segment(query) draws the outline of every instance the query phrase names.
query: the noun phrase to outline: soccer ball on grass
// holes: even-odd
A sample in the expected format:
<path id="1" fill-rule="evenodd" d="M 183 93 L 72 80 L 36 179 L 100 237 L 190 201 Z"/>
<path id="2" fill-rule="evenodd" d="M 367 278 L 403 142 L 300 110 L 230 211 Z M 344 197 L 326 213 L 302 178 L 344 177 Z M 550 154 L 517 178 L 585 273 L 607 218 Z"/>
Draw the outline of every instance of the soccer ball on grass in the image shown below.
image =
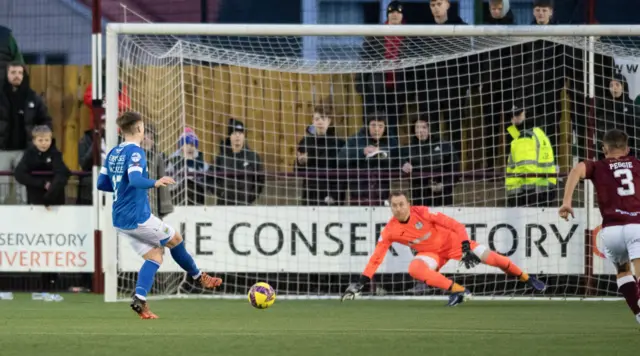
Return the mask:
<path id="1" fill-rule="evenodd" d="M 248 299 L 250 303 L 254 308 L 261 309 L 266 309 L 273 305 L 276 299 L 276 294 L 273 288 L 268 284 L 264 282 L 258 282 L 251 287 L 248 294 Z"/>

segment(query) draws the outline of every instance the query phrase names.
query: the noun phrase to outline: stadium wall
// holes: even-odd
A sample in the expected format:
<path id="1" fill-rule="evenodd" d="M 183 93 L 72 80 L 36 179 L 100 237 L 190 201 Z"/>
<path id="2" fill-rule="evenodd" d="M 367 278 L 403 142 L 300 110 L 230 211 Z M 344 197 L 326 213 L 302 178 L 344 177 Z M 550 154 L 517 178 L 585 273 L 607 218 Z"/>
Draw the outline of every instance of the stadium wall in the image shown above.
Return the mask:
<path id="1" fill-rule="evenodd" d="M 204 270 L 220 272 L 299 273 L 359 273 L 365 264 L 389 215 L 388 207 L 351 207 L 329 208 L 299 207 L 269 207 L 269 215 L 264 214 L 264 207 L 178 207 L 165 220 L 182 231 L 190 251 Z M 597 234 L 598 222 L 586 226 L 586 210 L 576 209 L 576 218 L 570 222 L 559 221 L 553 209 L 442 208 L 438 210 L 455 217 L 465 224 L 471 238 L 511 258 L 530 272 L 538 274 L 573 275 L 585 273 L 587 260 L 593 259 L 593 274 L 613 274 L 613 268 L 604 261 L 597 238 L 585 239 L 594 229 Z M 93 272 L 95 255 L 91 207 L 65 206 L 47 210 L 43 207 L 17 206 L 0 206 L 0 215 L 5 218 L 0 231 L 0 272 L 49 272 L 62 273 Z M 413 254 L 407 247 L 394 245 L 380 269 L 380 273 L 404 273 Z M 123 272 L 136 272 L 143 261 L 123 242 L 118 251 L 119 270 Z M 442 269 L 446 273 L 488 274 L 499 273 L 491 268 L 482 266 L 470 271 L 460 269 L 457 263 L 450 262 Z M 170 258 L 161 267 L 161 273 L 182 271 Z M 585 258 L 585 251 L 590 251 L 591 258 Z M 600 216 L 596 210 L 592 216 Z"/>

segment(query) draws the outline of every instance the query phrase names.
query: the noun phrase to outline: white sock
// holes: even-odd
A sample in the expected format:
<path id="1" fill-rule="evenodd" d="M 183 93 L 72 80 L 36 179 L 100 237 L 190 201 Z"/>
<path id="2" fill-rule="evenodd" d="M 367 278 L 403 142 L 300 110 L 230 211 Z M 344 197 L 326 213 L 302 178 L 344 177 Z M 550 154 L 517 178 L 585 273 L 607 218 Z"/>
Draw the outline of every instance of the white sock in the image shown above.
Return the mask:
<path id="1" fill-rule="evenodd" d="M 135 296 L 139 299 L 143 301 L 146 301 L 146 297 L 139 294 L 135 294 Z"/>

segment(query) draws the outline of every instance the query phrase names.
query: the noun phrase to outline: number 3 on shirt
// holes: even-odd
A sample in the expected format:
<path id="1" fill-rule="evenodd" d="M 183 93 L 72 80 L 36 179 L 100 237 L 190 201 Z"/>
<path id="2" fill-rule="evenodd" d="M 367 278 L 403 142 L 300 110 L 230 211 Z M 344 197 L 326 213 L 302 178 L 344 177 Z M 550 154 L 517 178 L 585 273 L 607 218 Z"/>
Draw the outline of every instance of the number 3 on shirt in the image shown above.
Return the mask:
<path id="1" fill-rule="evenodd" d="M 118 185 L 122 179 L 122 176 L 113 176 L 112 179 L 112 184 L 114 193 L 113 198 L 114 203 L 117 199 L 117 193 Z"/>
<path id="2" fill-rule="evenodd" d="M 631 170 L 626 168 L 624 169 L 618 169 L 613 172 L 615 178 L 619 179 L 622 178 L 620 181 L 621 187 L 618 188 L 617 191 L 620 196 L 630 196 L 635 194 L 635 187 L 633 181 L 633 176 Z"/>

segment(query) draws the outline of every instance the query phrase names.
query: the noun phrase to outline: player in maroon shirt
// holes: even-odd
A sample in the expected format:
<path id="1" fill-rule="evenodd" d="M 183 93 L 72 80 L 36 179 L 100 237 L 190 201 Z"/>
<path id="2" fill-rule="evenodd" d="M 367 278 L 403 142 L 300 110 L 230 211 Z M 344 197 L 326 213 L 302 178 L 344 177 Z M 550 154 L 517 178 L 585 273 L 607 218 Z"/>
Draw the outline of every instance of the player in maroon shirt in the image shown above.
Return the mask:
<path id="1" fill-rule="evenodd" d="M 630 268 L 630 262 L 634 264 L 634 271 L 640 271 L 640 196 L 640 160 L 629 156 L 628 137 L 626 133 L 620 130 L 614 129 L 605 133 L 603 141 L 603 147 L 605 158 L 599 161 L 583 161 L 573 168 L 568 177 L 565 188 L 563 203 L 558 214 L 567 221 L 570 214 L 573 218 L 572 199 L 573 193 L 580 179 L 590 179 L 594 184 L 597 194 L 598 204 L 602 217 L 602 226 L 601 235 L 604 245 L 605 255 L 615 266 L 617 270 L 617 282 L 619 291 L 625 298 L 628 305 L 640 324 L 639 285 Z"/>

